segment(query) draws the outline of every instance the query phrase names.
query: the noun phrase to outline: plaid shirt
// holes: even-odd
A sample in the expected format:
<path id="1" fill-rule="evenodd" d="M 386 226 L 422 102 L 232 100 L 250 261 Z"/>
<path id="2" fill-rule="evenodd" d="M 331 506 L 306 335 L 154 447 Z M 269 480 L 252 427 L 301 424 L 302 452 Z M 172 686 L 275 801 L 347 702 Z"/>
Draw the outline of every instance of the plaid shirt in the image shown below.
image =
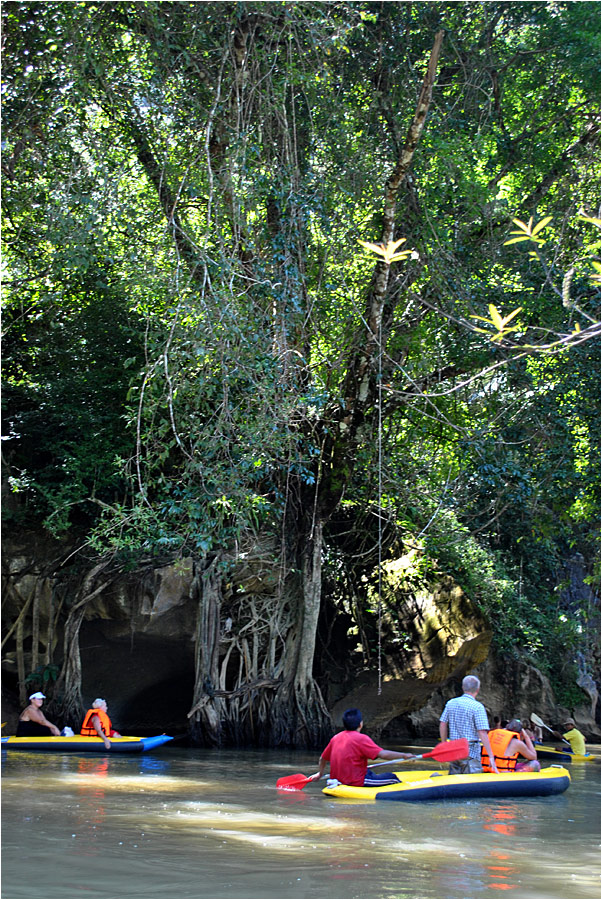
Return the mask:
<path id="1" fill-rule="evenodd" d="M 460 697 L 454 698 L 448 701 L 440 718 L 440 722 L 448 722 L 448 736 L 451 740 L 466 738 L 469 743 L 469 757 L 480 760 L 481 754 L 481 744 L 477 730 L 489 730 L 489 725 L 485 707 L 471 695 L 465 693 Z"/>

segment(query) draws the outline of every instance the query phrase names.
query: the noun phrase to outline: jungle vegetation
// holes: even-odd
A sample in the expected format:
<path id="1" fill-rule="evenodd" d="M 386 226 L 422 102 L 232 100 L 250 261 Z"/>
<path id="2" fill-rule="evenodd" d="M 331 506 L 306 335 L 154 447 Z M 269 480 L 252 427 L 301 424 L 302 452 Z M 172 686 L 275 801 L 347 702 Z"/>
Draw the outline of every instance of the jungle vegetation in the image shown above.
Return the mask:
<path id="1" fill-rule="evenodd" d="M 577 653 L 592 661 L 598 652 L 596 593 L 599 454 L 599 163 L 599 4 L 592 2 L 4 2 L 2 9 L 4 88 L 3 151 L 4 327 L 4 481 L 18 502 L 5 504 L 9 529 L 38 528 L 70 541 L 81 584 L 62 607 L 69 645 L 62 673 L 66 706 L 79 704 L 77 633 L 86 602 L 119 570 L 193 557 L 201 573 L 193 727 L 199 740 L 218 741 L 223 733 L 244 736 L 249 716 L 262 723 L 271 743 L 315 744 L 327 728 L 328 715 L 316 679 L 316 630 L 325 603 L 370 621 L 369 602 L 349 607 L 350 584 L 405 542 L 419 543 L 425 560 L 453 575 L 491 620 L 499 653 L 522 652 L 570 686 Z M 215 639 L 226 608 L 241 616 L 250 600 L 229 582 L 229 560 L 262 545 L 273 586 L 250 610 L 246 666 L 241 642 L 234 647 L 226 686 Z M 576 602 L 563 590 L 567 561 L 580 553 L 592 584 L 591 603 Z"/>

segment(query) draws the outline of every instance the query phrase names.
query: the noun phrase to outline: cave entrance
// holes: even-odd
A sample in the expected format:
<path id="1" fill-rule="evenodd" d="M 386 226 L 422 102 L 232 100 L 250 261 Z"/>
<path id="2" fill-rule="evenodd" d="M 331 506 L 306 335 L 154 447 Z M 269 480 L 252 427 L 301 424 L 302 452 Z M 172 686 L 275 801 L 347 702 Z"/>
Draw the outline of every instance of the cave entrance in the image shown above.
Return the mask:
<path id="1" fill-rule="evenodd" d="M 187 712 L 191 709 L 195 677 L 194 646 L 191 640 L 158 638 L 137 634 L 133 640 L 111 634 L 112 628 L 109 622 L 97 620 L 83 623 L 80 635 L 80 647 L 82 667 L 82 695 L 86 709 L 98 696 L 106 699 L 113 725 L 120 733 L 143 736 L 162 733 L 183 734 L 188 730 Z"/>

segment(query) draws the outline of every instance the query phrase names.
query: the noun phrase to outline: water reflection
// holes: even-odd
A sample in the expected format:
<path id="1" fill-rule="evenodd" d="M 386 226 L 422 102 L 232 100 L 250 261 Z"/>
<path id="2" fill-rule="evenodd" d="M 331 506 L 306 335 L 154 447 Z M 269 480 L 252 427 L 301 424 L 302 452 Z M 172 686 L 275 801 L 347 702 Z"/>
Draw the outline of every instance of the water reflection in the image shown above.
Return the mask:
<path id="1" fill-rule="evenodd" d="M 145 772 L 161 773 L 164 774 L 168 772 L 170 768 L 170 763 L 169 761 L 159 757 L 154 757 L 150 755 L 143 754 L 141 758 L 140 767 L 140 771 Z"/>
<path id="2" fill-rule="evenodd" d="M 517 832 L 516 809 L 505 806 L 497 808 L 485 808 L 484 815 L 486 820 L 483 825 L 484 829 L 508 836 L 515 836 Z"/>
<path id="3" fill-rule="evenodd" d="M 76 795 L 79 801 L 75 818 L 76 830 L 71 836 L 78 841 L 78 850 L 84 855 L 94 855 L 102 853 L 102 846 L 99 846 L 99 834 L 106 814 L 105 805 L 105 789 L 107 785 L 103 783 L 109 776 L 109 764 L 108 759 L 95 759 L 82 757 L 77 760 L 77 775 L 80 782 L 77 787 Z"/>
<path id="4" fill-rule="evenodd" d="M 492 890 L 510 890 L 515 889 L 519 886 L 516 882 L 517 875 L 516 866 L 512 864 L 510 854 L 499 851 L 493 849 L 490 854 L 494 862 L 487 864 L 485 868 L 489 873 L 492 880 L 487 886 Z"/>

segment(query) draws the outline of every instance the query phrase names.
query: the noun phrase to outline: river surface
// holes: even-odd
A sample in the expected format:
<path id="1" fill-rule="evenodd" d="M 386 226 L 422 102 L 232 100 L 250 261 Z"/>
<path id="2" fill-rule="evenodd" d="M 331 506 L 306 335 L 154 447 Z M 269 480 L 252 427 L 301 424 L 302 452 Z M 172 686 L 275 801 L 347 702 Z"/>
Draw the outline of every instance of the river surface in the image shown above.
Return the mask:
<path id="1" fill-rule="evenodd" d="M 554 797 L 410 803 L 344 801 L 326 797 L 316 782 L 295 793 L 276 792 L 275 781 L 283 775 L 316 772 L 318 754 L 289 751 L 212 751 L 171 747 L 140 755 L 84 756 L 2 752 L 2 898 L 230 898 L 341 898 L 508 898 L 600 898 L 600 761 L 569 765 L 573 783 L 565 793 Z M 411 762 L 407 766 L 443 770 L 442 765 Z"/>

